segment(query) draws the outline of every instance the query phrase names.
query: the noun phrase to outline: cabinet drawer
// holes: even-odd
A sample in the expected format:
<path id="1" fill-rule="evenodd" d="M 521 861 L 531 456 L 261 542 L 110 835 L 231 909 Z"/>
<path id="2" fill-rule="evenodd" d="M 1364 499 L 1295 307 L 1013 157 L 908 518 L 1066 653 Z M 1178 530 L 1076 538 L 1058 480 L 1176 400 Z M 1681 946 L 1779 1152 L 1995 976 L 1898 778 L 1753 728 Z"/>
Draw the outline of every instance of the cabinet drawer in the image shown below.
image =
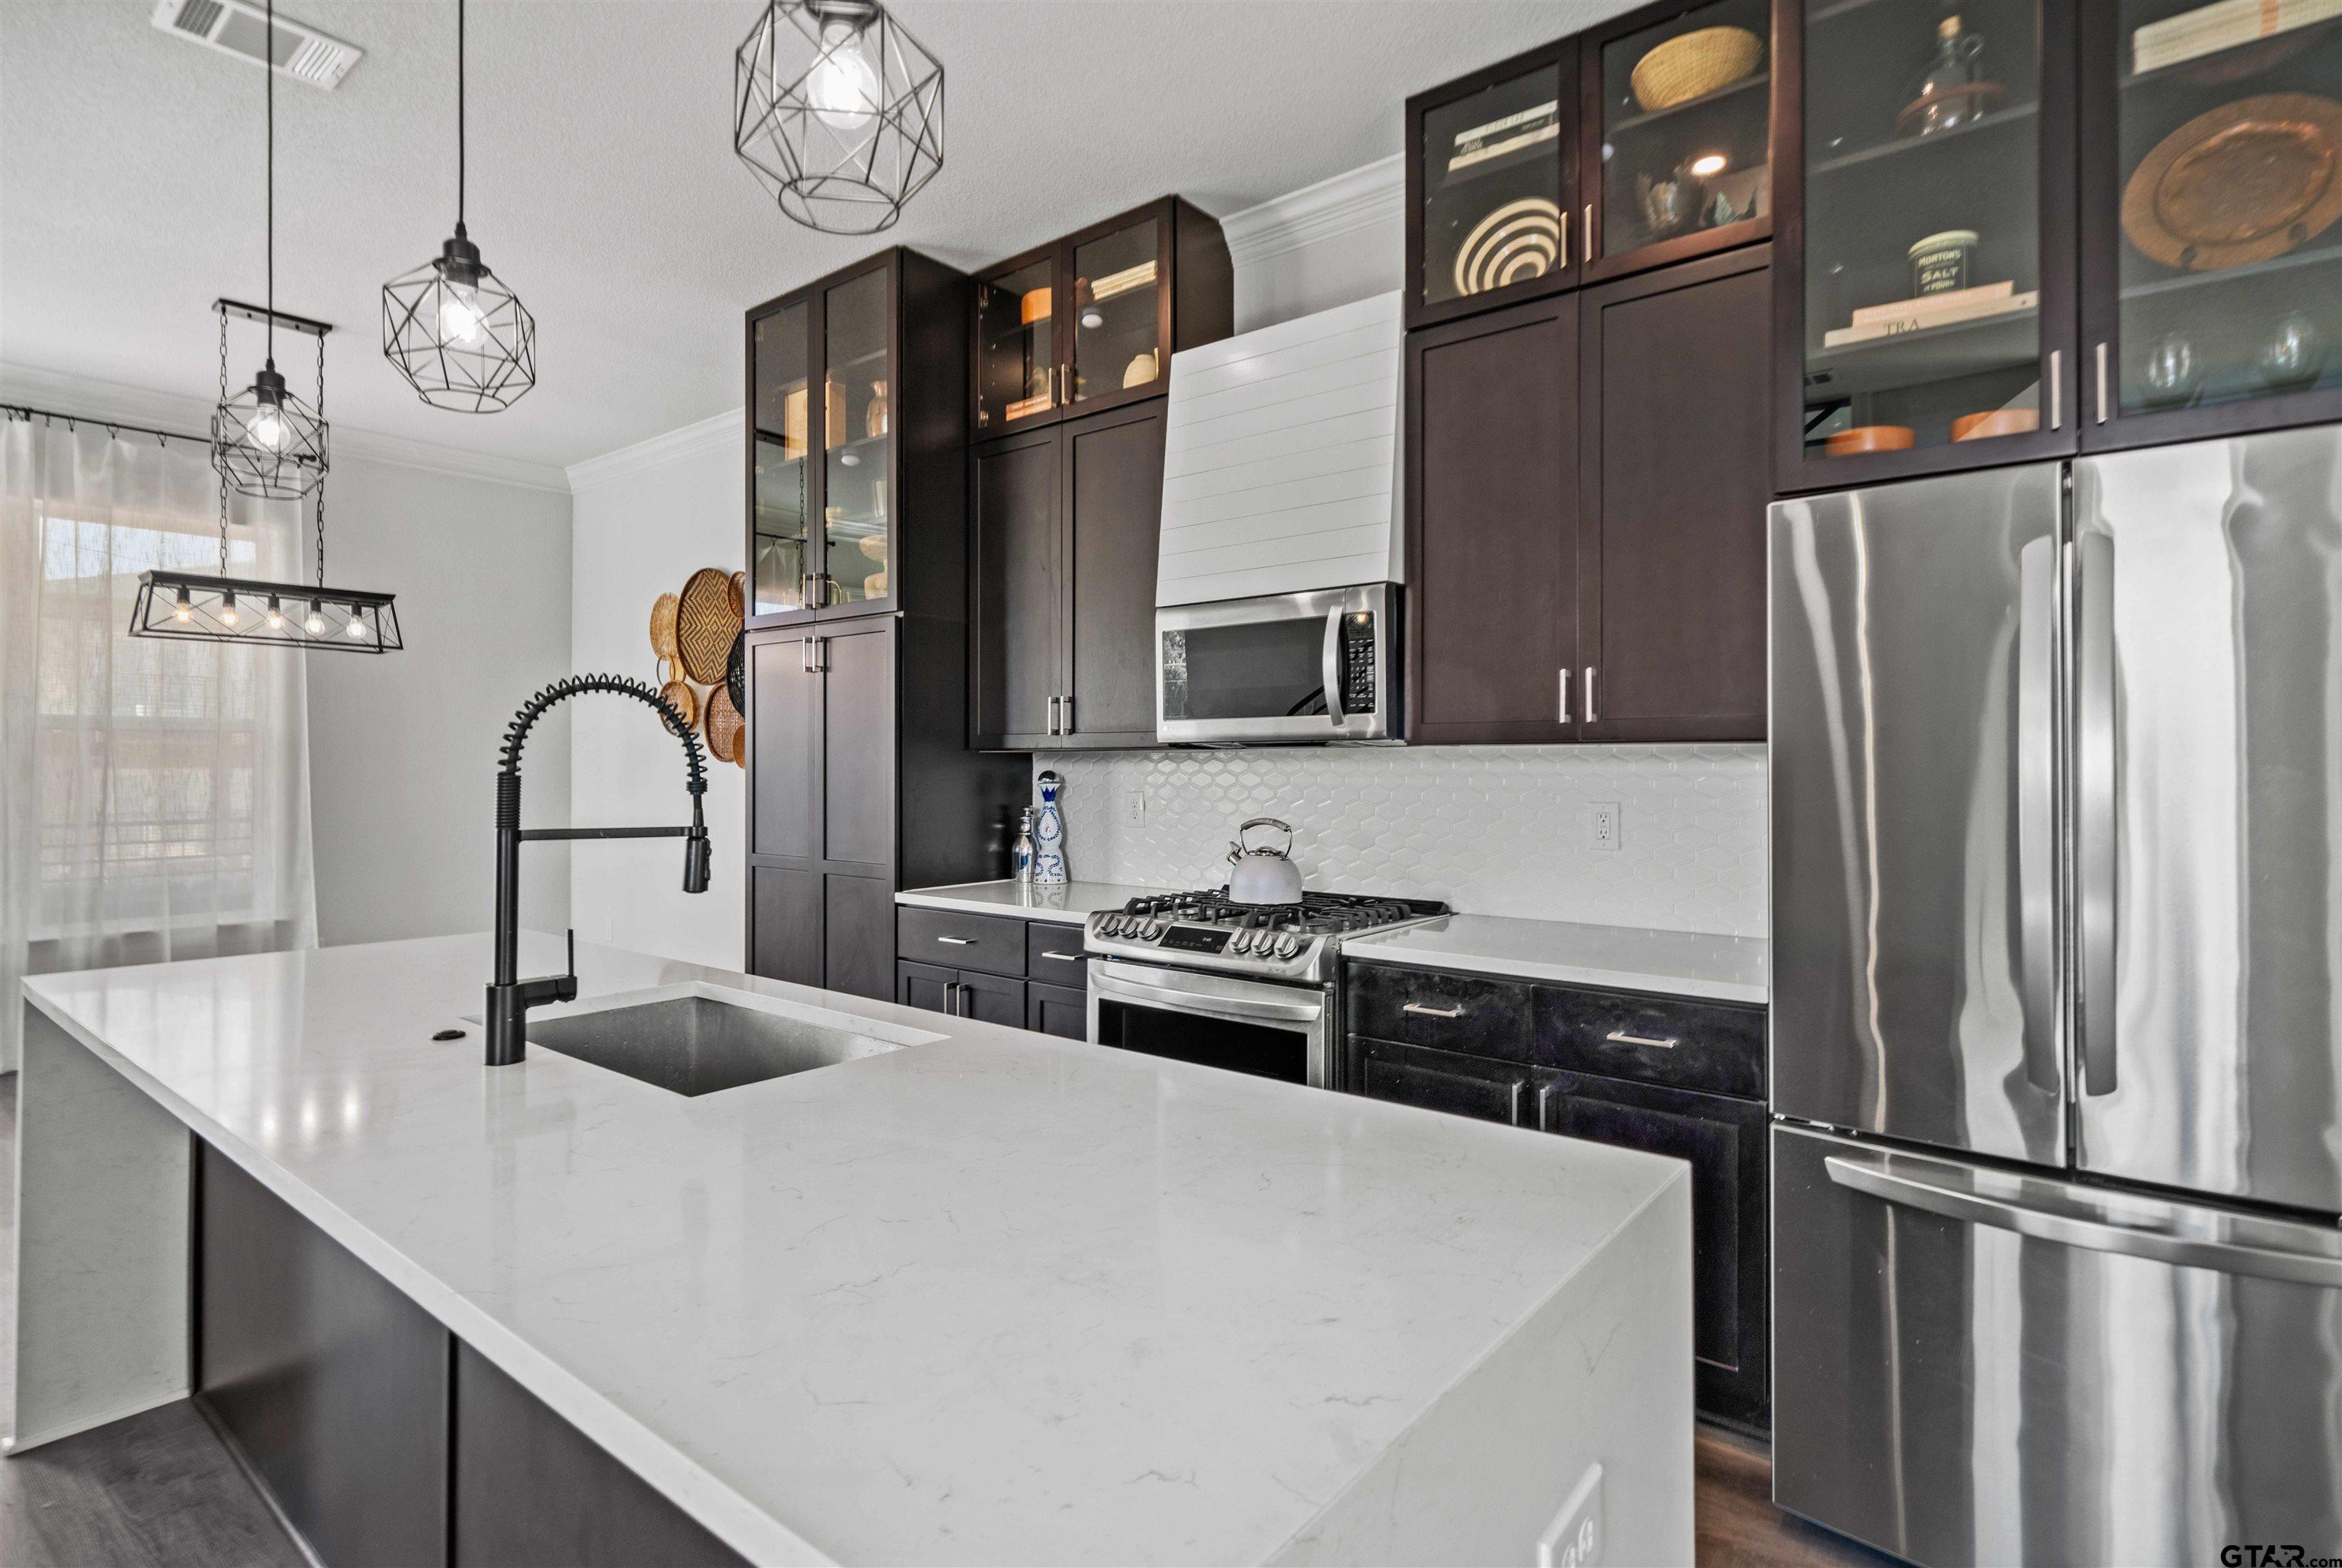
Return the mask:
<path id="1" fill-rule="evenodd" d="M 1347 1084 L 1350 1091 L 1360 1095 L 1513 1125 L 1530 1125 L 1536 1111 L 1530 1092 L 1531 1068 L 1458 1054 L 1353 1036 L 1348 1043 Z"/>
<path id="2" fill-rule="evenodd" d="M 1538 986 L 1536 994 L 1536 1059 L 1540 1065 L 1754 1099 L 1765 1097 L 1766 1013 L 1764 1009 L 1638 994 Z"/>
<path id="3" fill-rule="evenodd" d="M 1080 988 L 1086 984 L 1086 959 L 1084 950 L 1085 926 L 1037 920 L 1027 923 L 1026 940 L 1026 973 L 1029 978 L 1048 984 Z"/>
<path id="4" fill-rule="evenodd" d="M 1025 922 L 1017 919 L 913 907 L 897 908 L 897 956 L 920 962 L 1019 978 L 1026 973 Z"/>
<path id="5" fill-rule="evenodd" d="M 1530 986 L 1471 975 L 1358 963 L 1348 967 L 1348 1031 L 1377 1039 L 1463 1052 L 1480 1056 L 1526 1063 L 1531 1061 Z"/>

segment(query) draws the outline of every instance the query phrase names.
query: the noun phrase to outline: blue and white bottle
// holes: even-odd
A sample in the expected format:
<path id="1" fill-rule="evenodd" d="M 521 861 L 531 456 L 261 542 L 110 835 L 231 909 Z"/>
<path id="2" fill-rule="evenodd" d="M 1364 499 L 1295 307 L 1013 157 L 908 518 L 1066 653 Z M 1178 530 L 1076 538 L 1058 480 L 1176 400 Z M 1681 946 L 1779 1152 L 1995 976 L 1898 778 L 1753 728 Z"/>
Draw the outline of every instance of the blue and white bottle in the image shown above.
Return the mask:
<path id="1" fill-rule="evenodd" d="M 1058 885 L 1069 881 L 1065 854 L 1063 819 L 1058 803 L 1065 781 L 1055 770 L 1046 770 L 1035 779 L 1041 798 L 1033 837 L 1035 842 L 1033 881 L 1036 885 Z"/>

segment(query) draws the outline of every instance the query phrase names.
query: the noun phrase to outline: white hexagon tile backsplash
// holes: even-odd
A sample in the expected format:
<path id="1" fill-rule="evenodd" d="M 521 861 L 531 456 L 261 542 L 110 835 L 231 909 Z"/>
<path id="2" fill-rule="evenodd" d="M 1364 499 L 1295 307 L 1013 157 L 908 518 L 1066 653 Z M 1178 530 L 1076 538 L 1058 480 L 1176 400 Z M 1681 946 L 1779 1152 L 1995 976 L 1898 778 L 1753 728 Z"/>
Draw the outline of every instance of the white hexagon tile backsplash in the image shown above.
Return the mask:
<path id="1" fill-rule="evenodd" d="M 1069 870 L 1076 878 L 1174 887 L 1217 885 L 1226 880 L 1227 844 L 1245 818 L 1266 815 L 1293 824 L 1296 855 L 1309 888 L 1438 898 L 1466 913 L 1760 936 L 1767 932 L 1766 748 L 1759 744 L 1719 745 L 1288 748 L 1036 754 L 1034 766 L 1061 773 Z M 1602 850 L 1590 844 L 1588 806 L 1617 804 L 1620 847 Z M 1143 820 L 1133 821 L 1132 799 L 1144 798 Z"/>

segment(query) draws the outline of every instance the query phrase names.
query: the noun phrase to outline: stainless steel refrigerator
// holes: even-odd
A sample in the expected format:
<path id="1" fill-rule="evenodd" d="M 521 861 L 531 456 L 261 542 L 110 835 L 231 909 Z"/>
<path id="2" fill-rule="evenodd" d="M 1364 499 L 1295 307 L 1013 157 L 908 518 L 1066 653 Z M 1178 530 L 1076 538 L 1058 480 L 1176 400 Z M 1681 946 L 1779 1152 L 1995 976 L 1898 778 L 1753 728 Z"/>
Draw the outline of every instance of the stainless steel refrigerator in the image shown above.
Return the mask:
<path id="1" fill-rule="evenodd" d="M 1776 504 L 1770 520 L 1775 1497 L 1787 1509 L 1923 1563 L 2213 1563 L 2229 1544 L 2277 1543 L 2342 1558 L 2342 433 L 2321 428 L 1964 474 Z"/>

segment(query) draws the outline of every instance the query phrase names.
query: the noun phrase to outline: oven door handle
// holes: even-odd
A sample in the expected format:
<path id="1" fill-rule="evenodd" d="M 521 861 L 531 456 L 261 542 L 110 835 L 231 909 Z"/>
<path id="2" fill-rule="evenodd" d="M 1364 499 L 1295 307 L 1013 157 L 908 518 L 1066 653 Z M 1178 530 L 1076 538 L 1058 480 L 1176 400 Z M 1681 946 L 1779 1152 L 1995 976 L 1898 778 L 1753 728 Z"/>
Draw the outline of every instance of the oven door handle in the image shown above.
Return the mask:
<path id="1" fill-rule="evenodd" d="M 1327 714 L 1336 727 L 1345 723 L 1347 716 L 1342 704 L 1340 684 L 1341 664 L 1339 638 L 1342 623 L 1347 610 L 1337 604 L 1327 611 L 1321 658 L 1321 674 Z"/>
<path id="2" fill-rule="evenodd" d="M 1105 974 L 1100 966 L 1093 966 L 1091 987 L 1097 994 L 1120 1000 L 1156 1004 L 1199 1015 L 1235 1019 L 1252 1019 L 1306 1024 L 1318 1024 L 1324 1016 L 1323 1001 L 1287 1002 L 1202 994 L 1175 988 L 1147 984 Z"/>

